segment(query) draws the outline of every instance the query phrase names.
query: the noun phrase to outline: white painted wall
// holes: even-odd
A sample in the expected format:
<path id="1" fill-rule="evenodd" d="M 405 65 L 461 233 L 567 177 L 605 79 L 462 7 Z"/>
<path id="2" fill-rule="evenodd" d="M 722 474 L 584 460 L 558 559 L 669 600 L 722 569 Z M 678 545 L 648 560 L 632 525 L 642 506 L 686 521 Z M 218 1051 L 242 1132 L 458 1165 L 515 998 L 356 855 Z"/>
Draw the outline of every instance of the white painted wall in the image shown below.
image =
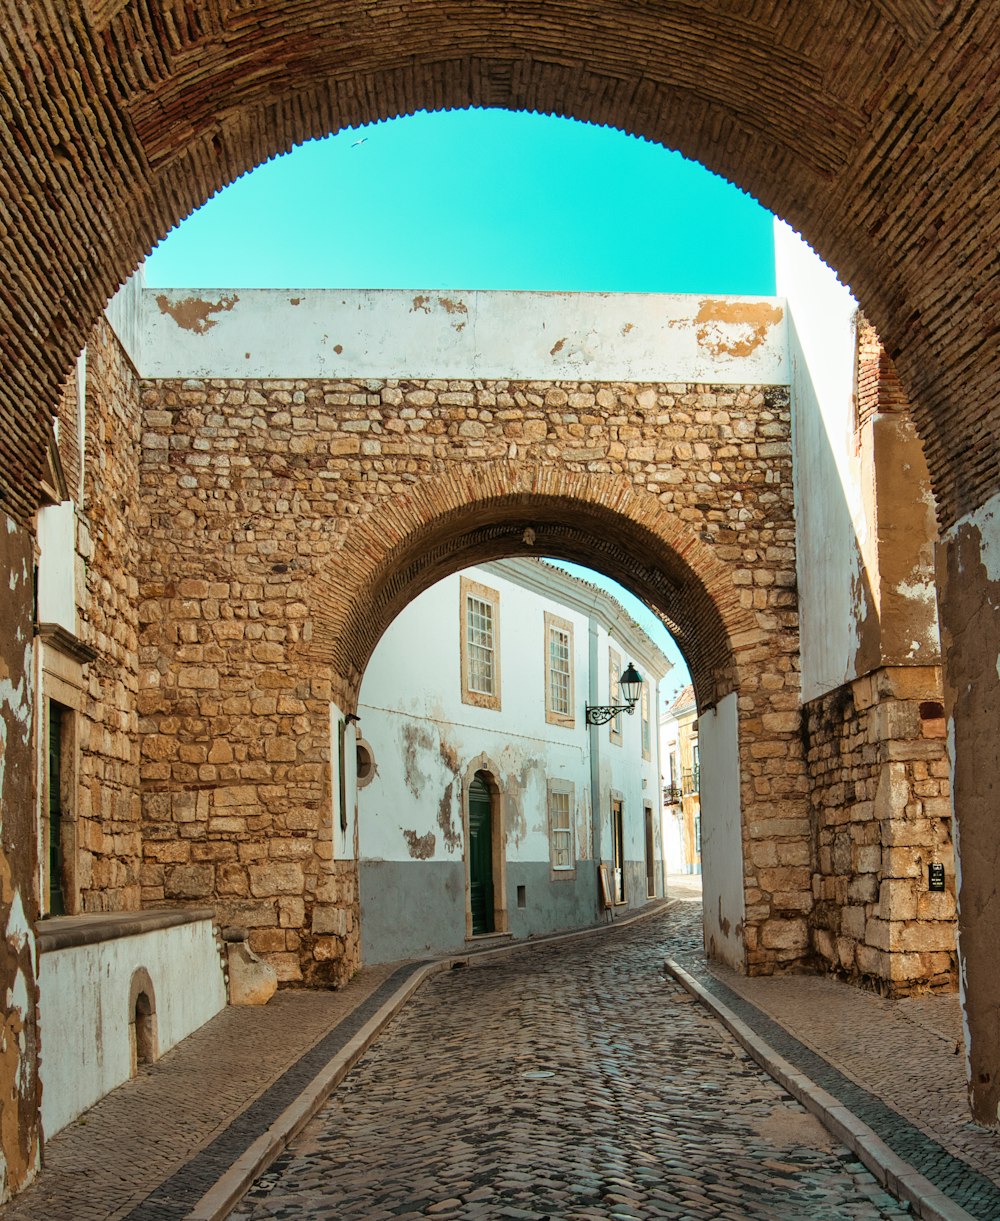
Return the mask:
<path id="1" fill-rule="evenodd" d="M 142 267 L 130 277 L 108 303 L 105 310 L 105 316 L 118 338 L 128 357 L 137 371 L 142 372 L 142 358 L 144 295 L 144 273 Z"/>
<path id="2" fill-rule="evenodd" d="M 357 744 L 358 734 L 355 721 L 347 722 L 345 714 L 335 703 L 330 704 L 330 752 L 331 788 L 330 817 L 334 860 L 354 860 L 357 854 L 356 843 L 358 799 L 357 792 Z M 340 724 L 345 726 L 343 766 L 343 790 L 347 813 L 345 829 L 341 815 L 341 763 L 339 745 Z"/>
<path id="3" fill-rule="evenodd" d="M 643 809 L 646 802 L 652 803 L 656 828 L 656 859 L 662 862 L 662 841 L 659 830 L 662 795 L 659 789 L 659 772 L 656 715 L 658 687 L 654 681 L 651 694 L 650 759 L 645 761 L 642 752 L 641 717 L 639 703 L 632 714 L 620 716 L 621 744 L 611 741 L 609 724 L 593 730 L 593 743 L 598 755 L 599 792 L 596 797 L 599 812 L 601 859 L 609 862 L 612 856 L 611 835 L 611 794 L 622 795 L 625 819 L 623 833 L 626 860 L 636 862 L 644 861 L 645 851 Z M 609 689 L 609 650 L 613 649 L 620 656 L 623 670 L 632 660 L 645 678 L 651 672 L 633 647 L 598 624 L 597 688 L 595 704 L 619 703 L 620 694 Z M 645 894 L 628 898 L 645 898 Z"/>
<path id="4" fill-rule="evenodd" d="M 857 305 L 849 290 L 838 282 L 834 273 L 786 223 L 775 221 L 776 284 L 788 303 L 789 363 L 791 377 L 802 688 L 802 699 L 806 703 L 853 678 L 858 639 L 857 597 L 861 582 L 860 544 L 871 525 L 866 523 L 862 499 L 861 465 L 854 438 L 855 317 Z"/>
<path id="5" fill-rule="evenodd" d="M 503 795 L 509 926 L 514 935 L 531 935 L 592 922 L 598 910 L 596 882 L 594 828 L 600 836 L 600 857 L 611 859 L 611 792 L 623 796 L 625 857 L 630 866 L 626 902 L 645 903 L 645 804 L 653 811 L 655 878 L 662 879 L 659 770 L 656 730 L 657 682 L 669 665 L 649 639 L 604 592 L 530 561 L 514 560 L 466 570 L 465 577 L 499 594 L 500 711 L 461 702 L 462 573 L 451 575 L 420 595 L 394 620 L 372 656 L 359 692 L 360 734 L 372 749 L 376 773 L 359 792 L 359 838 L 362 875 L 362 942 L 365 961 L 459 948 L 465 940 L 463 785 L 480 766 L 493 774 Z M 608 703 L 608 640 L 626 663 L 632 659 L 651 684 L 651 745 L 649 761 L 642 758 L 641 711 L 622 717 L 622 745 L 610 744 L 608 726 L 586 726 L 586 703 Z M 568 727 L 545 720 L 546 610 L 573 625 L 575 723 Z M 551 877 L 547 784 L 554 779 L 571 782 L 574 791 L 575 875 Z M 560 582 L 576 592 L 576 604 L 556 597 Z M 523 910 L 512 910 L 518 885 L 527 889 Z M 596 662 L 592 679 L 589 662 L 593 640 Z"/>
<path id="6" fill-rule="evenodd" d="M 663 832 L 664 840 L 663 853 L 668 873 L 677 874 L 687 872 L 690 867 L 685 857 L 682 814 L 678 804 L 663 807 Z M 661 713 L 658 729 L 659 735 L 661 787 L 671 784 L 668 759 L 672 751 L 675 755 L 679 770 L 680 758 L 678 734 L 678 720 Z M 678 770 L 677 784 L 680 783 Z"/>
<path id="7" fill-rule="evenodd" d="M 737 970 L 744 967 L 742 928 L 745 916 L 738 737 L 737 694 L 732 692 L 721 700 L 715 709 L 702 714 L 698 721 L 701 764 L 700 786 L 705 944 L 715 956 Z"/>
<path id="8" fill-rule="evenodd" d="M 788 380 L 784 302 L 775 298 L 699 297 L 686 295 L 370 290 L 149 290 L 144 291 L 140 373 L 149 377 L 367 377 L 588 379 L 785 385 Z"/>
<path id="9" fill-rule="evenodd" d="M 461 637 L 460 574 L 447 577 L 410 603 L 384 634 L 367 668 L 360 694 L 361 733 L 374 750 L 377 773 L 359 795 L 361 822 L 359 837 L 361 858 L 407 862 L 413 859 L 405 832 L 436 837 L 432 859 L 463 859 L 461 794 L 452 763 L 462 773 L 469 762 L 484 753 L 493 758 L 510 784 L 508 858 L 545 862 L 549 857 L 545 779 L 564 779 L 575 783 L 579 856 L 589 857 L 589 760 L 585 719 L 588 619 L 481 568 L 466 572 L 474 580 L 500 593 L 501 712 L 465 704 L 461 698 Z M 544 708 L 544 613 L 546 609 L 573 623 L 576 724 L 572 729 L 546 723 Z M 457 837 L 450 846 L 440 824 L 442 796 L 450 792 L 451 824 Z"/>
<path id="10" fill-rule="evenodd" d="M 161 1055 L 225 1007 L 226 995 L 222 966 L 210 919 L 88 945 L 49 951 L 40 955 L 38 980 L 40 991 L 42 1121 L 46 1137 L 50 1137 L 110 1091 L 130 1078 L 129 1004 L 131 983 L 135 970 L 145 966 L 154 986 L 158 1048 Z"/>
<path id="11" fill-rule="evenodd" d="M 70 500 L 41 508 L 37 515 L 37 537 L 39 548 L 37 602 L 39 622 L 57 624 L 76 636 L 76 513 L 74 503 Z"/>

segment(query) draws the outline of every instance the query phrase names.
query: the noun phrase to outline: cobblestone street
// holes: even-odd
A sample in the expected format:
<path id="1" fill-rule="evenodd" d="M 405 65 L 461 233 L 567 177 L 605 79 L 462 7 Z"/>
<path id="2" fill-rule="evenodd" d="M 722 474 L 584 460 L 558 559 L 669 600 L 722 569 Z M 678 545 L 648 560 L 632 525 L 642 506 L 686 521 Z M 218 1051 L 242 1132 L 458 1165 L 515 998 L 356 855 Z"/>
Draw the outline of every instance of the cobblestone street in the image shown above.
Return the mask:
<path id="1" fill-rule="evenodd" d="M 700 940 L 700 907 L 682 903 L 665 918 L 641 921 L 608 934 L 525 951 L 436 977 L 425 985 L 297 1142 L 257 1183 L 233 1215 L 239 1221 L 296 1218 L 378 1221 L 383 1218 L 595 1218 L 870 1219 L 910 1215 L 806 1112 L 750 1061 L 737 1043 L 661 969 L 664 956 Z"/>

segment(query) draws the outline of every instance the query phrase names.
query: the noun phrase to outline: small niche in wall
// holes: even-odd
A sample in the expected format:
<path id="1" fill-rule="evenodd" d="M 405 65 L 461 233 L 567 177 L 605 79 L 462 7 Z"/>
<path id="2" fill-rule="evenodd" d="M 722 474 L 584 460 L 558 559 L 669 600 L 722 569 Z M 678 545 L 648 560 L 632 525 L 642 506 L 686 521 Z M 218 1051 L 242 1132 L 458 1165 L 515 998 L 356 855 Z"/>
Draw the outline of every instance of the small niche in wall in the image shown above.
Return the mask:
<path id="1" fill-rule="evenodd" d="M 517 886 L 516 891 L 516 902 L 519 909 L 526 909 L 526 886 L 522 884 Z"/>
<path id="2" fill-rule="evenodd" d="M 158 1057 L 155 994 L 150 976 L 144 968 L 140 968 L 134 973 L 130 993 L 129 1029 L 130 1043 L 130 1075 L 134 1078 L 140 1066 L 154 1063 Z"/>
<path id="3" fill-rule="evenodd" d="M 364 739 L 358 738 L 356 745 L 356 781 L 359 788 L 366 786 L 374 777 L 376 771 L 373 753 L 370 745 Z"/>

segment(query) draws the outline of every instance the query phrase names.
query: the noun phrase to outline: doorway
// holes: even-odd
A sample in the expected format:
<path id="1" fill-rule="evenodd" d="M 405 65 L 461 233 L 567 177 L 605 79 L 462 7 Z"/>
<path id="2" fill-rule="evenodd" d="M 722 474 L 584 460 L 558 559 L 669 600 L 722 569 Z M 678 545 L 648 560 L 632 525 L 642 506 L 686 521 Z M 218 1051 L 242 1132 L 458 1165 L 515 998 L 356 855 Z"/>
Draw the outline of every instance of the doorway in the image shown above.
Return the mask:
<path id="1" fill-rule="evenodd" d="M 647 893 L 648 898 L 655 898 L 655 864 L 653 811 L 651 806 L 647 804 L 644 808 L 645 814 L 645 858 Z"/>
<path id="2" fill-rule="evenodd" d="M 469 830 L 468 845 L 471 917 L 473 936 L 495 932 L 493 861 L 492 807 L 490 791 L 484 774 L 477 771 L 469 787 Z"/>
<path id="3" fill-rule="evenodd" d="M 612 799 L 611 808 L 611 820 L 613 899 L 616 904 L 622 904 L 626 901 L 625 888 L 623 813 L 623 803 L 621 799 Z"/>

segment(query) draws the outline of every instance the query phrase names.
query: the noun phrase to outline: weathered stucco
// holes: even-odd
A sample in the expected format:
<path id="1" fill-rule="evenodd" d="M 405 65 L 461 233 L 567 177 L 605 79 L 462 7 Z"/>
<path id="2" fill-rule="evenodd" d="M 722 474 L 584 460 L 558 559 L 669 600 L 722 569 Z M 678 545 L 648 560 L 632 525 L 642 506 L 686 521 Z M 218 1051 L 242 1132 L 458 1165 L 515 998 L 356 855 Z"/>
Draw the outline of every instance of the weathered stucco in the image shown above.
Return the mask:
<path id="1" fill-rule="evenodd" d="M 0 919 L 4 929 L 0 945 L 0 989 L 3 1001 L 0 1034 L 0 1201 L 22 1188 L 39 1167 L 39 1106 L 37 1000 L 33 922 L 38 914 L 38 865 L 34 789 L 32 657 L 33 549 L 31 534 L 0 513 L 0 579 L 5 590 L 4 613 L 0 618 Z"/>
<path id="2" fill-rule="evenodd" d="M 699 298 L 679 294 L 565 293 L 474 291 L 451 295 L 390 290 L 311 290 L 292 294 L 282 290 L 242 289 L 238 292 L 193 295 L 189 290 L 142 291 L 142 370 L 148 377 L 313 378 L 508 378 L 531 380 L 658 380 L 669 368 L 671 381 L 720 385 L 783 384 L 788 380 L 785 304 L 773 298 Z"/>
<path id="3" fill-rule="evenodd" d="M 997 971 L 997 928 L 1000 924 L 1000 838 L 996 833 L 996 795 L 1000 790 L 1000 753 L 997 749 L 997 727 L 1000 723 L 1000 502 L 996 498 L 947 533 L 938 548 L 938 583 L 943 645 L 947 658 L 945 700 L 954 785 L 958 871 L 960 977 L 969 1059 L 969 1089 L 973 1115 L 981 1122 L 995 1126 L 1000 1118 L 1000 977 Z"/>

